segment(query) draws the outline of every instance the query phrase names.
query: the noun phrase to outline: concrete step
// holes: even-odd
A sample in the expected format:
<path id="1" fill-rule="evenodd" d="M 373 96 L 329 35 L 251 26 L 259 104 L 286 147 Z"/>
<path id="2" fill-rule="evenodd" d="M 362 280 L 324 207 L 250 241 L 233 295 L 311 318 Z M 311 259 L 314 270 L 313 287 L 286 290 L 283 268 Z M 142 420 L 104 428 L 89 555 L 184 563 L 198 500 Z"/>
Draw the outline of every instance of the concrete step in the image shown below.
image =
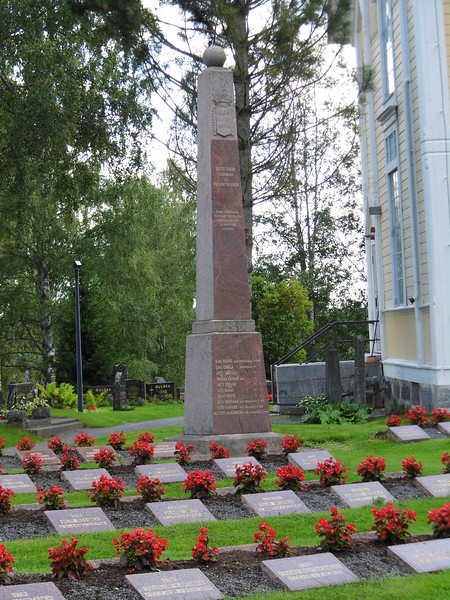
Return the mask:
<path id="1" fill-rule="evenodd" d="M 74 418 L 64 417 L 59 418 L 54 418 L 38 420 L 28 419 L 26 425 L 26 429 L 31 432 L 40 437 L 50 437 L 63 434 L 69 432 L 82 428 L 83 426 L 82 422 Z"/>

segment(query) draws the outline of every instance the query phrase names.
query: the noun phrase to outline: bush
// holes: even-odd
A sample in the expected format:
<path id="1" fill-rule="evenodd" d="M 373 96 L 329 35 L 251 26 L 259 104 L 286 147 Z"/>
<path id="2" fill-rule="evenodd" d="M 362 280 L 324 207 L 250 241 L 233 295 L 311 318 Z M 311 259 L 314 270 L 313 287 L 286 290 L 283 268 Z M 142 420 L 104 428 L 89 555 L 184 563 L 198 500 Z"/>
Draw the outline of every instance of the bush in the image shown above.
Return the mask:
<path id="1" fill-rule="evenodd" d="M 154 443 L 155 441 L 155 437 L 151 433 L 146 431 L 138 436 L 138 443 L 145 442 L 149 444 Z"/>
<path id="2" fill-rule="evenodd" d="M 5 447 L 5 438 L 6 437 L 2 436 L 0 438 L 0 457 L 2 454 L 2 452 Z"/>
<path id="3" fill-rule="evenodd" d="M 450 537 L 450 502 L 448 502 L 439 509 L 432 509 L 428 514 L 428 523 L 432 523 L 432 538 L 446 538 Z"/>
<path id="4" fill-rule="evenodd" d="M 78 549 L 76 547 L 79 540 L 71 537 L 69 544 L 66 540 L 62 540 L 61 547 L 49 548 L 49 558 L 51 561 L 50 566 L 52 570 L 52 577 L 59 579 L 66 577 L 72 581 L 85 576 L 89 570 L 93 568 L 91 564 L 84 558 L 89 548 L 85 547 Z"/>
<path id="5" fill-rule="evenodd" d="M 10 511 L 12 506 L 11 499 L 16 494 L 12 490 L 8 488 L 3 488 L 0 484 L 0 514 L 6 514 Z"/>
<path id="6" fill-rule="evenodd" d="M 396 543 L 405 541 L 410 536 L 409 529 L 409 523 L 416 521 L 417 515 L 413 510 L 403 510 L 401 513 L 399 509 L 393 507 L 391 502 L 386 507 L 379 509 L 371 509 L 375 519 L 375 523 L 371 529 L 375 532 L 380 539 L 389 543 Z"/>
<path id="7" fill-rule="evenodd" d="M 105 475 L 102 475 L 98 481 L 93 481 L 91 489 L 87 494 L 91 501 L 100 506 L 117 506 L 123 495 L 124 485 L 121 478 L 109 478 Z"/>
<path id="8" fill-rule="evenodd" d="M 64 444 L 60 438 L 59 437 L 55 437 L 48 440 L 47 445 L 49 449 L 58 454 L 62 454 L 64 451 Z"/>
<path id="9" fill-rule="evenodd" d="M 431 423 L 432 425 L 436 425 L 440 422 L 444 422 L 448 420 L 450 418 L 450 414 L 446 409 L 438 408 L 431 412 Z"/>
<path id="10" fill-rule="evenodd" d="M 71 447 L 64 443 L 63 450 L 64 454 L 61 458 L 61 471 L 68 471 L 75 470 L 80 466 L 80 462 L 75 453 L 72 447 Z"/>
<path id="11" fill-rule="evenodd" d="M 68 383 L 61 383 L 58 389 L 56 382 L 50 382 L 46 388 L 40 385 L 38 386 L 40 394 L 39 398 L 55 408 L 63 408 L 72 409 L 77 406 L 77 394 L 75 393 L 74 386 Z"/>
<path id="12" fill-rule="evenodd" d="M 63 489 L 53 484 L 47 492 L 41 487 L 37 487 L 37 502 L 44 505 L 46 510 L 55 510 L 66 509 L 67 507 L 64 500 Z"/>
<path id="13" fill-rule="evenodd" d="M 152 462 L 154 454 L 154 450 L 153 446 L 150 446 L 148 442 L 142 441 L 140 442 L 136 441 L 130 446 L 129 451 L 130 455 L 134 457 L 133 461 L 132 466 L 141 465 L 147 464 Z"/>
<path id="14" fill-rule="evenodd" d="M 277 474 L 276 485 L 283 490 L 290 490 L 297 491 L 301 489 L 301 482 L 304 481 L 304 471 L 300 468 L 293 465 L 287 465 L 289 466 L 277 468 Z"/>
<path id="15" fill-rule="evenodd" d="M 135 570 L 142 571 L 146 569 L 156 570 L 161 555 L 167 548 L 167 540 L 156 535 L 151 529 L 146 531 L 142 528 L 136 528 L 133 532 L 127 533 L 121 531 L 121 536 L 120 543 L 116 536 L 113 541 L 116 548 L 116 552 L 121 558 L 120 562 L 126 565 L 130 573 Z"/>
<path id="16" fill-rule="evenodd" d="M 302 447 L 302 443 L 298 439 L 296 435 L 291 435 L 287 434 L 282 442 L 280 442 L 280 446 L 282 447 L 282 451 L 285 457 L 287 457 L 289 453 L 295 453 L 298 449 Z"/>
<path id="17" fill-rule="evenodd" d="M 208 527 L 201 527 L 201 531 L 200 535 L 196 538 L 196 544 L 191 551 L 192 557 L 196 560 L 200 562 L 208 562 L 215 561 L 219 555 L 219 551 L 217 547 L 209 547 Z"/>
<path id="18" fill-rule="evenodd" d="M 402 421 L 402 417 L 401 416 L 394 414 L 389 415 L 391 416 L 387 416 L 387 421 L 386 423 L 388 427 L 396 427 L 401 426 Z"/>
<path id="19" fill-rule="evenodd" d="M 402 461 L 402 470 L 406 477 L 410 478 L 414 478 L 422 473 L 423 467 L 422 463 L 416 461 L 413 455 L 410 457 L 405 457 Z"/>
<path id="20" fill-rule="evenodd" d="M 263 440 L 258 440 L 260 439 L 256 438 L 251 442 L 247 443 L 246 455 L 259 459 L 266 454 L 267 447 L 267 443 Z"/>
<path id="21" fill-rule="evenodd" d="M 36 474 L 40 472 L 42 462 L 38 454 L 32 454 L 27 451 L 24 458 L 22 460 L 22 466 L 26 474 Z"/>
<path id="22" fill-rule="evenodd" d="M 237 493 L 257 493 L 262 491 L 261 484 L 266 477 L 266 473 L 263 467 L 259 465 L 254 466 L 252 462 L 242 465 L 242 467 L 236 464 L 236 474 L 232 485 L 237 488 Z"/>
<path id="23" fill-rule="evenodd" d="M 345 484 L 348 477 L 347 475 L 343 476 L 347 471 L 347 467 L 342 466 L 339 460 L 331 457 L 322 462 L 319 461 L 315 470 L 315 474 L 320 476 L 320 481 L 323 485 L 328 486 L 341 484 Z"/>
<path id="24" fill-rule="evenodd" d="M 193 472 L 189 472 L 185 481 L 182 486 L 185 493 L 189 491 L 191 492 L 191 498 L 203 498 L 211 496 L 216 489 L 214 478 L 209 470 L 203 471 L 197 469 Z"/>
<path id="25" fill-rule="evenodd" d="M 145 502 L 156 502 L 161 501 L 165 491 L 163 487 L 160 485 L 160 481 L 157 477 L 153 480 L 150 480 L 148 476 L 142 475 L 139 480 L 137 486 L 137 491 Z"/>
<path id="26" fill-rule="evenodd" d="M 116 451 L 118 451 L 122 450 L 126 442 L 126 437 L 123 431 L 119 432 L 121 433 L 117 433 L 115 432 L 111 433 L 109 437 L 108 444 L 112 446 Z"/>
<path id="27" fill-rule="evenodd" d="M 384 472 L 386 468 L 385 459 L 381 457 L 374 457 L 371 455 L 366 455 L 366 459 L 361 462 L 357 467 L 357 474 L 362 477 L 363 482 L 376 481 L 381 481 L 384 477 Z"/>
<path id="28" fill-rule="evenodd" d="M 409 409 L 405 414 L 405 418 L 409 423 L 411 425 L 416 425 L 421 426 L 427 423 L 428 417 L 428 413 L 422 406 L 418 405 L 413 408 Z"/>
<path id="29" fill-rule="evenodd" d="M 12 578 L 14 558 L 12 554 L 8 553 L 4 545 L 0 543 L 0 585 L 7 585 L 12 582 Z"/>
<path id="30" fill-rule="evenodd" d="M 290 538 L 288 536 L 276 542 L 275 540 L 276 532 L 274 529 L 270 529 L 269 523 L 260 522 L 259 527 L 259 531 L 255 532 L 254 536 L 254 540 L 257 544 L 256 551 L 261 558 L 274 556 L 283 557 L 288 556 L 293 552 L 287 543 Z"/>
<path id="31" fill-rule="evenodd" d="M 344 514 L 339 514 L 337 507 L 331 507 L 331 519 L 320 518 L 318 522 L 315 525 L 315 529 L 318 535 L 324 538 L 321 543 L 321 548 L 326 551 L 337 550 L 352 549 L 353 547 L 351 536 L 356 530 L 354 523 L 348 524 L 345 523 L 345 518 Z"/>
<path id="32" fill-rule="evenodd" d="M 98 394 L 94 394 L 90 388 L 84 395 L 84 401 L 86 406 L 91 407 L 95 409 L 102 407 L 108 406 L 112 403 L 110 400 L 111 396 L 108 390 L 104 390 Z"/>
<path id="33" fill-rule="evenodd" d="M 28 451 L 30 450 L 35 446 L 35 442 L 30 440 L 28 437 L 24 436 L 22 439 L 17 441 L 17 449 L 20 451 Z"/>
<path id="34" fill-rule="evenodd" d="M 76 435 L 74 439 L 74 443 L 76 447 L 90 447 L 95 445 L 95 440 L 92 436 L 87 433 L 83 432 L 80 432 L 80 433 Z"/>
<path id="35" fill-rule="evenodd" d="M 364 423 L 369 415 L 367 408 L 358 404 L 360 403 L 350 400 L 345 400 L 331 404 L 322 396 L 316 397 L 305 397 L 300 401 L 299 406 L 305 407 L 305 413 L 301 419 L 301 423 L 322 424 L 337 424 L 360 423 Z"/>
<path id="36" fill-rule="evenodd" d="M 441 458 L 441 462 L 443 466 L 443 472 L 446 473 L 450 473 L 450 456 L 448 452 L 444 452 Z"/>
<path id="37" fill-rule="evenodd" d="M 214 441 L 210 444 L 209 449 L 210 453 L 211 451 L 211 459 L 216 459 L 229 458 L 230 454 L 229 450 L 221 445 L 218 445 L 216 441 Z"/>
<path id="38" fill-rule="evenodd" d="M 181 466 L 185 466 L 191 462 L 190 454 L 196 452 L 196 450 L 192 444 L 188 444 L 186 448 L 183 443 L 184 442 L 180 441 L 176 443 L 174 453 L 176 462 Z"/>
<path id="39" fill-rule="evenodd" d="M 94 461 L 98 464 L 100 468 L 108 468 L 113 464 L 116 459 L 116 455 L 114 451 L 106 448 L 101 448 L 98 452 L 94 454 Z"/>

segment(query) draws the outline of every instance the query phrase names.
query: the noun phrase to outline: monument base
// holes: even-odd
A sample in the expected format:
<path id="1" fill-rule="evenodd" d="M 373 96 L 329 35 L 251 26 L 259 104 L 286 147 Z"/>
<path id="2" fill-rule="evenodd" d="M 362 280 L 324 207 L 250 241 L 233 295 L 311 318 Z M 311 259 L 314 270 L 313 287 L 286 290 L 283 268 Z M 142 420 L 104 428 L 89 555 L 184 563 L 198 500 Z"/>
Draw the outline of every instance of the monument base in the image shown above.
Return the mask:
<path id="1" fill-rule="evenodd" d="M 280 434 L 269 432 L 257 432 L 250 434 L 236 434 L 214 435 L 185 435 L 169 438 L 165 438 L 164 441 L 183 441 L 184 445 L 193 444 L 196 450 L 199 455 L 210 455 L 209 447 L 212 441 L 216 441 L 218 445 L 221 445 L 229 450 L 231 457 L 240 457 L 245 456 L 248 443 L 253 441 L 256 437 L 267 442 L 267 454 L 280 454 L 282 450 L 280 443 L 285 438 L 284 434 Z M 191 455 L 195 458 L 196 455 Z"/>
<path id="2" fill-rule="evenodd" d="M 259 333 L 252 331 L 248 332 L 225 332 L 195 333 L 187 336 L 184 429 L 184 435 L 213 435 L 270 432 L 271 428 L 261 337 Z"/>

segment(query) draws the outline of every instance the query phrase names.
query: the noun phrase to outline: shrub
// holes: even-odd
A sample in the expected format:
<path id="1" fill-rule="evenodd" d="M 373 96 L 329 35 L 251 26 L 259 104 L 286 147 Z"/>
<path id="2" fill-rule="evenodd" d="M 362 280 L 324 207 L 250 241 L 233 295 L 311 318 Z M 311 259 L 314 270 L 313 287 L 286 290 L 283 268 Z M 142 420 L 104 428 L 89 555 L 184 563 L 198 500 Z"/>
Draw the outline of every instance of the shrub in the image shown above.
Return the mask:
<path id="1" fill-rule="evenodd" d="M 176 443 L 174 453 L 176 462 L 182 466 L 189 464 L 191 461 L 190 454 L 196 452 L 196 450 L 192 444 L 188 444 L 186 448 L 183 443 L 184 442 L 180 441 Z"/>
<path id="2" fill-rule="evenodd" d="M 155 439 L 154 435 L 153 435 L 149 432 L 146 431 L 138 436 L 138 443 L 145 442 L 149 444 L 152 443 L 154 443 Z"/>
<path id="3" fill-rule="evenodd" d="M 135 570 L 142 571 L 145 569 L 156 570 L 159 558 L 167 548 L 167 540 L 156 535 L 151 529 L 146 531 L 142 528 L 136 528 L 133 532 L 127 533 L 121 531 L 121 536 L 120 543 L 116 536 L 113 541 L 116 548 L 116 552 L 121 558 L 120 562 L 126 565 L 130 573 Z"/>
<path id="4" fill-rule="evenodd" d="M 115 450 L 122 450 L 126 442 L 126 437 L 123 431 L 119 433 L 114 432 L 110 434 L 108 442 Z"/>
<path id="5" fill-rule="evenodd" d="M 396 543 L 405 541 L 410 536 L 409 529 L 409 524 L 417 519 L 417 514 L 411 510 L 403 510 L 401 513 L 399 509 L 393 507 L 391 502 L 385 507 L 378 509 L 377 508 L 371 509 L 375 519 L 375 523 L 371 528 L 377 535 L 380 539 L 389 543 Z"/>
<path id="6" fill-rule="evenodd" d="M 71 536 L 69 544 L 66 540 L 62 540 L 61 547 L 49 548 L 49 558 L 51 561 L 50 566 L 52 570 L 52 577 L 59 579 L 66 577 L 71 580 L 75 580 L 86 575 L 88 571 L 94 567 L 86 560 L 85 555 L 88 551 L 88 547 L 76 548 L 79 540 Z"/>
<path id="7" fill-rule="evenodd" d="M 321 396 L 316 397 L 303 397 L 298 406 L 303 406 L 306 411 L 301 420 L 302 423 L 333 424 L 356 423 L 364 423 L 369 414 L 365 406 L 360 406 L 359 403 L 351 400 L 345 400 L 332 404 L 328 403 L 327 399 Z"/>
<path id="8" fill-rule="evenodd" d="M 22 439 L 17 441 L 17 449 L 20 451 L 28 451 L 32 449 L 35 445 L 35 442 L 30 440 L 28 437 L 24 436 Z"/>
<path id="9" fill-rule="evenodd" d="M 200 535 L 196 538 L 196 545 L 192 548 L 191 553 L 193 558 L 198 561 L 203 562 L 208 562 L 215 561 L 219 555 L 219 551 L 217 547 L 210 547 L 209 544 L 208 527 L 201 527 L 201 531 Z"/>
<path id="10" fill-rule="evenodd" d="M 262 491 L 261 484 L 266 477 L 265 469 L 259 465 L 254 465 L 251 461 L 242 466 L 236 465 L 236 472 L 233 483 L 233 486 L 237 488 L 237 493 L 256 493 Z"/>
<path id="11" fill-rule="evenodd" d="M 123 495 L 124 485 L 121 478 L 109 478 L 105 475 L 101 475 L 99 481 L 93 481 L 91 489 L 87 494 L 91 501 L 96 503 L 100 506 L 117 506 Z"/>
<path id="12" fill-rule="evenodd" d="M 0 544 L 0 585 L 10 584 L 12 580 L 12 576 L 14 559 L 13 555 L 7 552 L 5 546 L 2 544 Z"/>
<path id="13" fill-rule="evenodd" d="M 113 464 L 116 459 L 116 455 L 114 451 L 107 448 L 101 448 L 98 452 L 94 454 L 94 461 L 98 464 L 100 468 L 108 468 Z"/>
<path id="14" fill-rule="evenodd" d="M 423 426 L 427 421 L 428 413 L 422 406 L 418 405 L 413 408 L 409 409 L 405 414 L 405 418 L 409 423 L 411 425 L 416 425 Z"/>
<path id="15" fill-rule="evenodd" d="M 436 425 L 440 422 L 444 422 L 448 420 L 450 418 L 450 414 L 446 409 L 438 408 L 431 412 L 431 423 L 432 425 Z"/>
<path id="16" fill-rule="evenodd" d="M 287 434 L 282 442 L 280 442 L 280 446 L 282 446 L 282 452 L 286 458 L 289 453 L 293 453 L 302 447 L 302 443 L 298 439 L 296 435 L 291 435 Z"/>
<path id="17" fill-rule="evenodd" d="M 62 488 L 52 485 L 47 493 L 42 487 L 37 487 L 37 500 L 39 504 L 43 504 L 47 510 L 58 510 L 67 508 L 64 498 Z"/>
<path id="18" fill-rule="evenodd" d="M 402 421 L 402 417 L 398 415 L 394 414 L 389 415 L 391 416 L 387 416 L 387 423 L 386 423 L 388 427 L 394 427 L 401 426 Z"/>
<path id="19" fill-rule="evenodd" d="M 160 485 L 160 481 L 157 477 L 152 481 L 147 475 L 142 475 L 139 480 L 137 486 L 137 491 L 145 502 L 156 502 L 161 501 L 165 491 L 163 487 Z"/>
<path id="20" fill-rule="evenodd" d="M 71 447 L 66 444 L 64 444 L 63 450 L 64 454 L 61 458 L 61 471 L 75 470 L 80 466 L 80 462 L 75 453 L 72 447 Z"/>
<path id="21" fill-rule="evenodd" d="M 55 437 L 48 440 L 47 445 L 49 449 L 58 454 L 62 454 L 64 451 L 64 444 L 60 438 L 59 437 Z"/>
<path id="22" fill-rule="evenodd" d="M 290 555 L 293 552 L 287 543 L 290 538 L 288 536 L 276 542 L 275 540 L 276 532 L 274 529 L 270 529 L 269 523 L 260 522 L 259 527 L 259 531 L 255 532 L 254 536 L 254 540 L 257 544 L 256 551 L 260 557 L 271 557 L 275 556 L 282 557 Z"/>
<path id="23" fill-rule="evenodd" d="M 366 455 L 366 459 L 361 462 L 357 467 L 357 474 L 362 477 L 363 482 L 374 481 L 379 481 L 384 479 L 384 472 L 386 468 L 385 459 L 381 457 L 375 457 L 371 455 Z"/>
<path id="24" fill-rule="evenodd" d="M 428 514 L 428 523 L 432 523 L 432 538 L 446 538 L 450 537 L 450 502 L 448 502 L 438 509 L 432 509 Z"/>
<path id="25" fill-rule="evenodd" d="M 191 498 L 204 498 L 212 495 L 216 488 L 214 478 L 209 470 L 203 471 L 197 469 L 193 472 L 189 472 L 185 481 L 182 486 L 185 493 L 189 491 L 191 492 Z"/>
<path id="26" fill-rule="evenodd" d="M 80 433 L 76 435 L 74 439 L 74 443 L 76 447 L 87 447 L 94 446 L 95 442 L 94 438 L 87 433 L 83 432 L 80 432 Z"/>
<path id="27" fill-rule="evenodd" d="M 32 454 L 27 451 L 22 461 L 22 466 L 26 474 L 35 474 L 40 472 L 42 463 L 41 459 L 38 454 Z"/>
<path id="28" fill-rule="evenodd" d="M 2 454 L 2 452 L 5 446 L 5 438 L 6 437 L 2 436 L 0 438 L 0 457 Z"/>
<path id="29" fill-rule="evenodd" d="M 230 453 L 229 450 L 221 445 L 218 445 L 216 441 L 214 441 L 210 444 L 209 449 L 210 453 L 211 451 L 211 459 L 215 459 L 228 458 L 230 457 Z"/>
<path id="30" fill-rule="evenodd" d="M 301 489 L 301 482 L 304 481 L 304 471 L 300 468 L 293 465 L 288 465 L 285 467 L 281 467 L 277 469 L 277 473 L 276 485 L 284 490 L 290 490 L 297 491 Z"/>
<path id="31" fill-rule="evenodd" d="M 11 509 L 11 498 L 15 496 L 15 494 L 12 490 L 8 488 L 3 488 L 0 484 L 0 514 L 7 514 Z"/>
<path id="32" fill-rule="evenodd" d="M 444 452 L 441 458 L 441 462 L 443 466 L 443 472 L 446 473 L 450 473 L 450 456 L 448 452 Z"/>
<path id="33" fill-rule="evenodd" d="M 414 478 L 421 474 L 423 469 L 422 463 L 416 461 L 413 455 L 410 457 L 405 457 L 402 461 L 402 469 L 406 477 L 410 478 Z"/>
<path id="34" fill-rule="evenodd" d="M 352 549 L 353 547 L 351 536 L 356 530 L 354 523 L 346 524 L 344 514 L 339 514 L 337 507 L 331 507 L 331 519 L 321 518 L 319 520 L 315 525 L 315 529 L 318 535 L 324 538 L 321 543 L 321 548 L 327 551 L 332 550 L 337 550 Z"/>
<path id="35" fill-rule="evenodd" d="M 84 395 L 85 406 L 88 406 L 88 410 L 92 410 L 94 411 L 98 408 L 103 406 L 107 406 L 111 404 L 110 400 L 111 396 L 109 390 L 104 390 L 100 392 L 97 396 L 90 388 Z"/>
<path id="36" fill-rule="evenodd" d="M 315 474 L 320 476 L 320 481 L 322 485 L 329 486 L 345 483 L 348 477 L 347 475 L 343 476 L 347 472 L 347 468 L 341 465 L 340 461 L 331 457 L 322 462 L 319 461 L 315 470 Z"/>
<path id="37" fill-rule="evenodd" d="M 262 456 L 266 454 L 267 447 L 267 443 L 263 440 L 258 440 L 260 439 L 256 438 L 251 442 L 247 444 L 246 454 L 253 457 L 257 459 L 261 458 Z"/>
<path id="38" fill-rule="evenodd" d="M 136 441 L 130 446 L 129 451 L 130 455 L 134 457 L 132 465 L 133 466 L 151 463 L 153 459 L 154 451 L 153 446 L 150 446 L 148 442 L 142 441 L 140 442 Z"/>

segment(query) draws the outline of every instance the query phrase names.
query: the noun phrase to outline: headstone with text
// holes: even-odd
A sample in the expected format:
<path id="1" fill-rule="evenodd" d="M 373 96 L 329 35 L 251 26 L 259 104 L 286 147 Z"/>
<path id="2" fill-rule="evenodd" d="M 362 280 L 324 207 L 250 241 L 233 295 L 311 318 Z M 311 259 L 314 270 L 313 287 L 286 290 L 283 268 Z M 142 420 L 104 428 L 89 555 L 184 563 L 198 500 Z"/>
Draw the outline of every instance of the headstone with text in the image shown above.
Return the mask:
<path id="1" fill-rule="evenodd" d="M 409 566 L 415 571 L 419 573 L 433 572 L 446 569 L 450 569 L 450 538 L 446 538 L 420 542 L 411 543 L 388 547 L 388 553 L 398 558 Z"/>
<path id="2" fill-rule="evenodd" d="M 144 401 L 146 393 L 145 384 L 144 380 L 134 379 L 126 379 L 126 392 L 127 402 L 135 403 Z"/>
<path id="3" fill-rule="evenodd" d="M 405 426 L 389 427 L 388 430 L 388 436 L 394 441 L 407 443 L 408 442 L 412 442 L 431 439 L 430 437 L 422 428 L 417 425 L 409 425 Z"/>
<path id="4" fill-rule="evenodd" d="M 299 514 L 311 512 L 305 504 L 298 497 L 291 489 L 282 491 L 250 494 L 242 494 L 242 502 L 245 504 L 258 515 L 262 517 L 273 516 L 284 514 L 290 514 L 295 513 Z"/>
<path id="5" fill-rule="evenodd" d="M 189 499 L 187 500 L 180 500 L 166 501 L 158 503 L 149 503 L 145 505 L 146 509 L 150 511 L 161 525 L 172 525 L 177 523 L 204 522 L 217 520 L 199 499 Z"/>
<path id="6" fill-rule="evenodd" d="M 101 508 L 96 507 L 91 508 L 69 509 L 46 511 L 44 513 L 51 527 L 59 534 L 77 534 L 87 532 L 110 531 L 114 531 L 115 527 L 107 517 Z"/>
<path id="7" fill-rule="evenodd" d="M 13 474 L 9 475 L 0 475 L 0 487 L 11 489 L 15 494 L 22 493 L 36 493 L 37 489 L 33 482 L 27 474 Z"/>
<path id="8" fill-rule="evenodd" d="M 79 469 L 72 471 L 62 471 L 62 476 L 74 490 L 78 491 L 91 489 L 93 481 L 98 481 L 103 474 L 107 477 L 111 477 L 109 473 L 106 469 L 100 468 L 98 469 Z"/>
<path id="9" fill-rule="evenodd" d="M 85 462 L 95 462 L 94 456 L 99 453 L 102 448 L 110 451 L 116 456 L 115 460 L 119 460 L 119 454 L 115 451 L 113 447 L 109 445 L 101 446 L 94 445 L 94 446 L 77 447 L 76 451 L 80 458 Z"/>
<path id="10" fill-rule="evenodd" d="M 1 600 L 64 600 L 64 597 L 53 582 L 47 582 L 37 583 L 6 586 L 2 586 L 1 589 L 0 596 Z"/>
<path id="11" fill-rule="evenodd" d="M 236 474 L 236 465 L 242 468 L 244 464 L 252 463 L 253 467 L 257 466 L 261 466 L 257 459 L 253 457 L 234 457 L 232 458 L 214 459 L 214 463 L 226 477 L 234 477 Z"/>
<path id="12" fill-rule="evenodd" d="M 146 393 L 147 397 L 151 398 L 158 397 L 156 398 L 170 397 L 174 398 L 175 390 L 175 382 L 163 381 L 165 382 L 154 382 L 145 384 Z"/>
<path id="13" fill-rule="evenodd" d="M 16 451 L 16 454 L 21 461 L 24 459 L 27 454 L 32 455 L 37 454 L 41 461 L 41 466 L 57 465 L 61 466 L 61 462 L 58 456 L 52 450 L 48 449 L 36 450 L 34 448 L 30 451 Z"/>
<path id="14" fill-rule="evenodd" d="M 145 475 L 151 479 L 158 478 L 161 483 L 180 482 L 185 481 L 187 474 L 179 464 L 174 462 L 175 463 L 165 463 L 155 464 L 139 465 L 135 467 L 135 472 L 140 476 Z"/>
<path id="15" fill-rule="evenodd" d="M 354 508 L 366 505 L 372 505 L 376 499 L 380 498 L 385 503 L 394 502 L 395 498 L 388 492 L 380 482 L 374 482 L 356 483 L 352 484 L 338 485 L 331 486 L 331 490 L 339 496 L 346 506 Z"/>
<path id="16" fill-rule="evenodd" d="M 326 450 L 313 450 L 309 451 L 305 451 L 294 453 L 288 453 L 288 462 L 293 465 L 299 467 L 304 470 L 316 470 L 318 462 L 323 462 L 330 457 L 333 458 L 330 452 Z"/>
<path id="17" fill-rule="evenodd" d="M 138 593 L 145 600 L 156 598 L 159 600 L 172 600 L 177 597 L 183 600 L 219 600 L 223 598 L 220 592 L 203 573 L 199 568 L 183 569 L 173 571 L 169 571 L 127 575 L 126 578 L 129 583 Z"/>
<path id="18" fill-rule="evenodd" d="M 450 473 L 443 473 L 443 474 L 419 477 L 415 478 L 415 483 L 423 489 L 430 495 L 434 497 L 446 497 L 450 496 Z"/>
<path id="19" fill-rule="evenodd" d="M 115 411 L 123 409 L 126 404 L 127 395 L 126 392 L 126 376 L 127 372 L 126 365 L 119 364 L 114 366 L 114 377 L 113 410 Z"/>

